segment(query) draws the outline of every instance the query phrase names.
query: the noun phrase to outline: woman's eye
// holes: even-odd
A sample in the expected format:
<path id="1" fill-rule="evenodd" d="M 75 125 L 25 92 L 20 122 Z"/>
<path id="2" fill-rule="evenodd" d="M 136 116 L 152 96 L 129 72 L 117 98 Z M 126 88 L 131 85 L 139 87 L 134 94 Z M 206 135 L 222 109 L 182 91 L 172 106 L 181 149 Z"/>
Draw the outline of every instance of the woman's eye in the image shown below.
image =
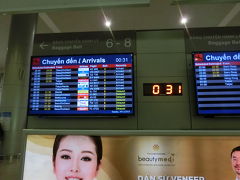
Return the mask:
<path id="1" fill-rule="evenodd" d="M 71 159 L 69 155 L 61 155 L 61 159 Z"/>
<path id="2" fill-rule="evenodd" d="M 89 157 L 82 157 L 81 160 L 86 161 L 90 161 L 93 160 Z"/>

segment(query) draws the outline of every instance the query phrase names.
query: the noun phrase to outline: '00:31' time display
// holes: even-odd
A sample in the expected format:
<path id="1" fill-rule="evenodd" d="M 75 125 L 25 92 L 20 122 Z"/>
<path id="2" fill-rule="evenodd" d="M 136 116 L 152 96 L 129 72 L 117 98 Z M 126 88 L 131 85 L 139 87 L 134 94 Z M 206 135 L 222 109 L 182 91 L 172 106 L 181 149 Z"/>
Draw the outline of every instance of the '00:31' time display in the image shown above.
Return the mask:
<path id="1" fill-rule="evenodd" d="M 182 96 L 182 83 L 144 83 L 143 86 L 143 95 L 146 96 Z"/>

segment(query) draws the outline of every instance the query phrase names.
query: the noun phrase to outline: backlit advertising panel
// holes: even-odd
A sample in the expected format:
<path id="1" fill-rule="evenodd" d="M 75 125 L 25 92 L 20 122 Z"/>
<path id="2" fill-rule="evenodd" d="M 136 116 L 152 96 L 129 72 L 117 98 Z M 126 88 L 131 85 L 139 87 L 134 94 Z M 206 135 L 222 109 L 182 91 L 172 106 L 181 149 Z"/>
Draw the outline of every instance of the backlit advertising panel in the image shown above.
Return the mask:
<path id="1" fill-rule="evenodd" d="M 240 155 L 240 138 L 237 136 L 102 136 L 62 135 L 28 135 L 27 138 L 24 167 L 23 180 L 39 180 L 120 180 L 204 180 L 227 179 L 235 179 L 238 173 L 239 165 L 238 163 Z"/>

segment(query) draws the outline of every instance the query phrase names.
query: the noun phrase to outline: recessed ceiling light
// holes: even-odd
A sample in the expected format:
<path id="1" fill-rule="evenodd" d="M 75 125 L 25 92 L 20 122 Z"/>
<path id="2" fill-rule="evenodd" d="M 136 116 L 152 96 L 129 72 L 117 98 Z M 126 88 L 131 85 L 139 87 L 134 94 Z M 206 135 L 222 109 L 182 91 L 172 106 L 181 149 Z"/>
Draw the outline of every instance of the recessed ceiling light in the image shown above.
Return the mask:
<path id="1" fill-rule="evenodd" d="M 106 27 L 110 27 L 111 25 L 111 21 L 107 20 L 106 19 L 105 24 Z"/>
<path id="2" fill-rule="evenodd" d="M 182 25 L 183 24 L 185 24 L 189 21 L 188 20 L 186 17 L 182 17 L 180 21 Z"/>

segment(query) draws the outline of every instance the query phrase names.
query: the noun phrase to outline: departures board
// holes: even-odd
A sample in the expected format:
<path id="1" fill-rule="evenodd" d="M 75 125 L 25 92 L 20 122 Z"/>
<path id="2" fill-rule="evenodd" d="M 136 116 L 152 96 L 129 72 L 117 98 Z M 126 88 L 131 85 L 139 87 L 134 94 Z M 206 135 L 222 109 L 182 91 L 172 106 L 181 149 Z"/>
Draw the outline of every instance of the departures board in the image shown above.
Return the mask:
<path id="1" fill-rule="evenodd" d="M 126 54 L 108 54 L 80 55 L 58 56 L 34 56 L 31 60 L 31 72 L 29 90 L 28 115 L 114 115 L 112 116 L 130 115 L 134 114 L 134 98 L 133 93 L 134 89 L 133 70 L 133 54 L 130 53 Z"/>
<path id="2" fill-rule="evenodd" d="M 196 93 L 197 108 L 198 114 L 205 115 L 221 115 L 240 114 L 240 82 L 239 78 L 240 74 L 240 52 L 232 52 L 199 52 L 193 53 L 193 57 L 195 73 Z"/>

